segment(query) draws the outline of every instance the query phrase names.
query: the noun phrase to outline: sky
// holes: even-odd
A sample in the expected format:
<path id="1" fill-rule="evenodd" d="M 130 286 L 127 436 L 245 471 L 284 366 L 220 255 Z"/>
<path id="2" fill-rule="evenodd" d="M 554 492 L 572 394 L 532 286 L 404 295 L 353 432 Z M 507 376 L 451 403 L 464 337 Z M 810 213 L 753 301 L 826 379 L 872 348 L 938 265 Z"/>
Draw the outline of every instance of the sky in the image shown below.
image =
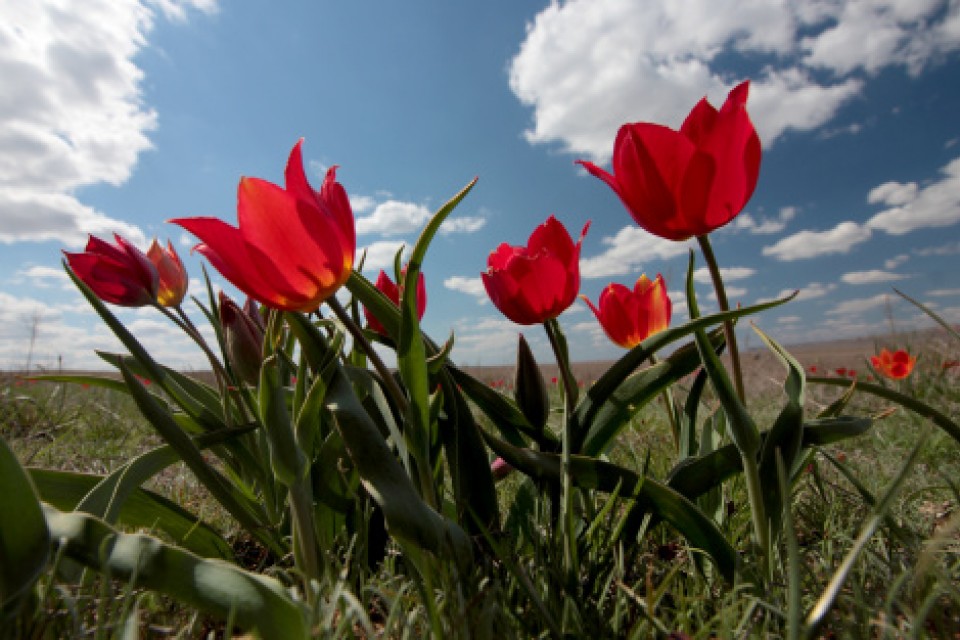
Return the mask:
<path id="1" fill-rule="evenodd" d="M 675 326 L 688 318 L 682 290 L 691 243 L 664 241 L 638 228 L 611 190 L 574 163 L 585 158 L 609 168 L 614 136 L 622 123 L 646 121 L 676 127 L 704 95 L 717 107 L 736 83 L 751 79 L 748 109 L 764 148 L 758 188 L 740 216 L 711 236 L 732 303 L 748 305 L 799 290 L 797 300 L 752 318 L 758 326 L 784 344 L 904 332 L 930 321 L 893 292 L 895 286 L 956 323 L 960 317 L 960 0 L 596 0 L 489 2 L 260 2 L 237 0 L 7 0 L 0 11 L 0 369 L 103 367 L 94 350 L 119 351 L 120 346 L 64 276 L 61 251 L 80 251 L 90 233 L 105 238 L 117 232 L 144 249 L 153 237 L 174 242 L 191 276 L 190 294 L 205 299 L 200 256 L 189 253 L 196 240 L 165 220 L 188 216 L 215 216 L 236 224 L 236 188 L 241 175 L 282 183 L 287 154 L 301 137 L 309 177 L 316 187 L 331 165 L 350 197 L 368 278 L 391 265 L 398 249 L 412 246 L 430 214 L 475 177 L 479 182 L 442 228 L 423 263 L 429 301 L 422 326 L 435 340 L 455 336 L 454 361 L 467 365 L 510 363 L 521 331 L 543 362 L 552 359 L 541 327 L 515 326 L 491 304 L 479 279 L 488 255 L 501 241 L 520 246 L 551 213 L 575 236 L 590 221 L 581 256 L 582 292 L 593 301 L 611 281 L 631 286 L 641 274 L 664 274 L 673 302 Z M 203 356 L 155 310 L 113 308 L 158 360 L 174 367 L 204 369 Z M 578 300 L 560 319 L 575 360 L 609 360 L 623 353 L 605 337 L 587 305 Z M 695 277 L 703 311 L 715 307 L 700 254 Z M 242 296 L 211 269 L 214 284 L 240 300 Z M 743 329 L 748 349 L 760 342 Z"/>

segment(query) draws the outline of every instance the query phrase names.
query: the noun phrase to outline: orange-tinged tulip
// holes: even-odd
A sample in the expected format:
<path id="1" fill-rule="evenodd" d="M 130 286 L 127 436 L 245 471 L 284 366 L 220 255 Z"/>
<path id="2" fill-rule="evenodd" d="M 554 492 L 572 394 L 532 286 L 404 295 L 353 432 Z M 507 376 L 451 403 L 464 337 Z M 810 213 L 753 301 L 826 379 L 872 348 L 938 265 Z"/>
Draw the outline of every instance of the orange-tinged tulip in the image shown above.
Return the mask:
<path id="1" fill-rule="evenodd" d="M 180 305 L 186 294 L 188 286 L 188 276 L 179 256 L 169 241 L 164 249 L 155 238 L 149 247 L 146 255 L 156 268 L 159 275 L 159 286 L 157 294 L 157 301 L 161 306 L 170 307 L 175 307 Z"/>
<path id="2" fill-rule="evenodd" d="M 623 125 L 619 131 L 614 146 L 612 174 L 587 161 L 577 161 L 591 173 L 606 182 L 618 195 L 636 222 L 652 234 L 671 240 L 683 240 L 693 236 L 704 235 L 726 224 L 738 215 L 752 195 L 758 179 L 762 145 L 746 111 L 749 83 L 745 81 L 733 89 L 719 111 L 703 99 L 692 110 L 678 132 L 658 124 L 643 122 Z"/>
<path id="3" fill-rule="evenodd" d="M 329 168 L 319 193 L 310 186 L 303 169 L 301 140 L 293 147 L 285 172 L 285 188 L 257 178 L 241 178 L 238 190 L 238 228 L 215 218 L 201 217 L 170 220 L 197 236 L 203 242 L 196 247 L 226 279 L 255 300 L 275 309 L 307 312 L 315 310 L 346 282 L 353 266 L 356 243 L 353 214 L 346 192 L 336 180 L 336 166 Z"/>
<path id="4" fill-rule="evenodd" d="M 88 286 L 98 297 L 107 302 L 122 306 L 137 307 L 156 303 L 159 285 L 159 276 L 156 268 L 143 252 L 116 233 L 114 245 L 91 235 L 83 253 L 74 253 L 64 252 L 68 263 L 75 275 Z"/>
<path id="5" fill-rule="evenodd" d="M 402 286 L 394 283 L 384 270 L 381 270 L 376 281 L 375 286 L 395 304 L 399 305 L 400 297 L 402 293 Z M 418 275 L 416 294 L 416 303 L 419 319 L 423 317 L 427 302 L 427 297 L 423 272 Z M 364 307 L 364 312 L 369 328 L 383 336 L 387 336 L 387 331 L 370 310 Z"/>
<path id="6" fill-rule="evenodd" d="M 599 299 L 599 309 L 585 296 L 581 296 L 593 311 L 608 337 L 615 343 L 624 348 L 632 348 L 650 336 L 667 328 L 670 322 L 672 307 L 662 275 L 658 274 L 652 282 L 644 273 L 637 281 L 632 291 L 621 284 L 612 283 L 603 290 Z"/>
<path id="7" fill-rule="evenodd" d="M 524 325 L 532 325 L 556 318 L 573 303 L 579 291 L 580 283 L 579 257 L 582 240 L 589 228 L 589 222 L 584 226 L 579 239 L 575 244 L 563 224 L 551 215 L 544 223 L 538 226 L 530 236 L 527 246 L 513 246 L 503 243 L 488 256 L 488 269 L 481 274 L 484 286 L 495 306 L 511 321 Z"/>
<path id="8" fill-rule="evenodd" d="M 871 356 L 870 360 L 873 367 L 882 375 L 891 379 L 903 379 L 910 375 L 916 362 L 916 357 L 912 356 L 905 350 L 898 350 L 892 353 L 885 348 L 876 356 Z"/>

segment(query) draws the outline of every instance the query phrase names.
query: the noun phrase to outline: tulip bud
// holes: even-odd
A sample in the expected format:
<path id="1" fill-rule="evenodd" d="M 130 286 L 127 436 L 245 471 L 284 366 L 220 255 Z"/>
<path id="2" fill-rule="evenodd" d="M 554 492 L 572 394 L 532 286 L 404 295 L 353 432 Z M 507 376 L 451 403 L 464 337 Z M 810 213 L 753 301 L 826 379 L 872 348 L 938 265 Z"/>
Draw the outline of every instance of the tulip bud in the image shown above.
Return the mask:
<path id="1" fill-rule="evenodd" d="M 531 425 L 538 431 L 543 431 L 549 416 L 550 402 L 545 383 L 541 371 L 525 338 L 520 333 L 518 344 L 514 391 L 515 399 L 521 411 Z"/>
<path id="2" fill-rule="evenodd" d="M 264 328 L 255 304 L 249 299 L 242 310 L 239 306 L 221 291 L 220 296 L 220 319 L 228 358 L 235 373 L 242 381 L 254 386 L 258 384 L 263 357 Z"/>
<path id="3" fill-rule="evenodd" d="M 159 275 L 159 285 L 157 293 L 157 303 L 165 307 L 176 307 L 180 305 L 186 295 L 188 284 L 188 277 L 181 260 L 169 240 L 165 249 L 154 238 L 147 252 L 147 257 L 156 268 Z"/>

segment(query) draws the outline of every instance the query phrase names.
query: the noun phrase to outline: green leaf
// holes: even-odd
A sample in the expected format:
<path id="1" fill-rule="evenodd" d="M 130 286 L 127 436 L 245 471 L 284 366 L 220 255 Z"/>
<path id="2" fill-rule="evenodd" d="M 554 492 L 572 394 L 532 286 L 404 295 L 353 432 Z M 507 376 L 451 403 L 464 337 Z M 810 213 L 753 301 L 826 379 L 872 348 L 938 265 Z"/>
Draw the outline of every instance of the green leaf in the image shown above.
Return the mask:
<path id="1" fill-rule="evenodd" d="M 591 421 L 591 427 L 579 451 L 575 448 L 575 452 L 590 456 L 598 455 L 606 450 L 635 413 L 652 400 L 661 392 L 679 379 L 693 371 L 701 364 L 696 347 L 691 343 L 680 348 L 664 360 L 627 377 L 596 413 Z M 722 340 L 721 334 L 716 333 L 715 340 Z"/>
<path id="2" fill-rule="evenodd" d="M 522 332 L 518 338 L 517 356 L 515 370 L 514 397 L 517 405 L 532 427 L 541 432 L 546 426 L 550 411 L 550 400 L 541 370 Z"/>
<path id="3" fill-rule="evenodd" d="M 860 391 L 895 402 L 905 408 L 921 416 L 930 420 L 960 444 L 960 426 L 946 415 L 917 399 L 879 385 L 859 381 L 853 382 L 839 378 L 809 377 L 808 382 L 819 384 L 844 387 L 854 387 Z"/>
<path id="4" fill-rule="evenodd" d="M 271 466 L 274 474 L 281 483 L 288 487 L 292 486 L 303 477 L 307 470 L 307 459 L 295 441 L 293 424 L 286 402 L 286 392 L 279 382 L 279 358 L 274 354 L 266 358 L 261 367 L 259 390 L 259 399 L 260 419 L 266 430 L 270 454 Z"/>
<path id="5" fill-rule="evenodd" d="M 29 477 L 4 439 L 0 436 L 0 486 L 3 490 L 3 501 L 0 507 L 0 605 L 5 605 L 31 588 L 46 566 L 49 552 L 50 536 L 35 488 Z"/>
<path id="6" fill-rule="evenodd" d="M 117 522 L 125 527 L 162 531 L 178 544 L 203 557 L 233 559 L 233 550 L 217 531 L 177 504 L 153 492 L 137 487 L 124 502 L 118 514 Z M 38 489 L 41 499 L 62 511 L 73 511 L 82 499 L 104 480 L 102 476 L 75 472 L 30 468 L 30 475 Z"/>
<path id="7" fill-rule="evenodd" d="M 587 489 L 595 489 L 610 493 L 617 491 L 626 498 L 632 498 L 667 522 L 688 539 L 691 545 L 704 551 L 710 556 L 725 579 L 732 582 L 736 572 L 737 554 L 714 523 L 688 499 L 669 487 L 652 479 L 611 463 L 580 455 L 572 455 L 570 459 L 573 482 L 576 486 Z M 545 453 L 515 447 L 489 434 L 484 434 L 489 446 L 509 464 L 533 478 L 557 483 L 561 482 L 561 455 Z"/>
<path id="8" fill-rule="evenodd" d="M 949 323 L 929 308 L 921 303 L 895 288 L 894 291 L 899 295 L 916 306 L 938 323 L 951 335 L 958 340 L 960 340 L 960 333 Z"/>
<path id="9" fill-rule="evenodd" d="M 277 580 L 243 570 L 232 564 L 203 558 L 147 535 L 121 533 L 89 515 L 78 513 L 63 513 L 47 504 L 43 509 L 54 543 L 63 549 L 67 557 L 109 576 L 160 592 L 224 619 L 229 618 L 242 627 L 256 630 L 264 639 L 291 640 L 309 638 L 306 610 L 291 597 Z"/>
<path id="10" fill-rule="evenodd" d="M 699 448 L 697 440 L 697 416 L 700 402 L 707 380 L 707 373 L 701 369 L 694 380 L 685 401 L 681 421 L 678 455 L 680 462 L 699 453 Z"/>

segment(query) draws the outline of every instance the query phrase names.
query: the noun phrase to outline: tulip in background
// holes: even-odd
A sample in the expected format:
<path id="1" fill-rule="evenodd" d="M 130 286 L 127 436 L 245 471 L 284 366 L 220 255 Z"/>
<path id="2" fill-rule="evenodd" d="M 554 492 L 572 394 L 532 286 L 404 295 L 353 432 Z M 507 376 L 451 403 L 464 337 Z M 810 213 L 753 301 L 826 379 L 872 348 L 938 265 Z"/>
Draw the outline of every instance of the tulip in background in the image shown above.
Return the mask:
<path id="1" fill-rule="evenodd" d="M 157 294 L 157 303 L 165 307 L 176 307 L 181 304 L 186 294 L 188 286 L 188 277 L 182 261 L 169 240 L 165 249 L 154 238 L 147 252 L 147 257 L 157 270 L 159 277 L 159 286 Z"/>
<path id="2" fill-rule="evenodd" d="M 881 375 L 894 380 L 901 379 L 908 377 L 912 371 L 916 362 L 916 357 L 911 356 L 906 350 L 898 350 L 892 353 L 885 348 L 876 356 L 871 356 L 870 360 L 872 365 Z"/>
<path id="3" fill-rule="evenodd" d="M 585 296 L 581 296 L 595 314 L 607 336 L 615 343 L 630 350 L 648 337 L 669 327 L 672 307 L 663 278 L 659 273 L 652 282 L 644 273 L 637 281 L 632 291 L 621 284 L 612 283 L 603 290 L 599 299 L 599 309 Z"/>
<path id="4" fill-rule="evenodd" d="M 402 292 L 402 285 L 397 284 L 381 269 L 375 284 L 376 288 L 389 298 L 393 303 L 399 305 Z M 427 297 L 423 274 L 419 273 L 417 281 L 416 300 L 418 318 L 422 318 L 426 309 Z M 369 329 L 383 336 L 387 336 L 387 331 L 375 316 L 368 308 L 364 307 L 364 313 Z M 406 273 L 405 268 L 400 277 Z"/>
<path id="5" fill-rule="evenodd" d="M 231 299 L 221 291 L 219 295 L 219 312 L 226 350 L 226 355 L 237 376 L 243 381 L 251 385 L 256 385 L 259 380 L 261 366 L 263 359 L 263 343 L 265 328 L 255 302 L 248 298 L 242 309 Z"/>
<path id="6" fill-rule="evenodd" d="M 199 238 L 202 242 L 195 248 L 228 280 L 249 296 L 268 307 L 290 311 L 313 311 L 340 288 L 350 276 L 354 260 L 356 240 L 353 214 L 346 192 L 336 180 L 336 166 L 330 168 L 319 192 L 314 191 L 307 180 L 302 164 L 301 139 L 292 149 L 285 173 L 285 189 L 259 178 L 242 178 L 238 190 L 238 229 L 216 218 L 205 217 L 183 218 L 171 220 Z"/>
<path id="7" fill-rule="evenodd" d="M 730 222 L 743 208 L 752 195 L 758 180 L 761 155 L 760 141 L 746 110 L 749 82 L 745 81 L 733 89 L 719 112 L 703 98 L 692 110 L 678 132 L 658 124 L 642 122 L 622 125 L 613 146 L 613 175 L 588 161 L 579 161 L 591 174 L 603 180 L 617 193 L 636 222 L 652 234 L 671 240 L 684 240 L 693 236 L 702 236 Z"/>
<path id="8" fill-rule="evenodd" d="M 63 252 L 69 265 L 76 275 L 88 285 L 98 297 L 107 302 L 121 306 L 136 307 L 155 304 L 157 301 L 160 279 L 157 269 L 147 256 L 128 241 L 116 234 L 114 245 L 91 235 L 83 253 L 75 253 Z"/>
<path id="9" fill-rule="evenodd" d="M 584 227 L 578 240 L 575 244 L 563 224 L 551 215 L 544 223 L 538 226 L 530 236 L 527 246 L 513 246 L 503 243 L 488 256 L 488 269 L 481 274 L 484 286 L 495 306 L 510 320 L 523 325 L 532 325 L 555 319 L 573 303 L 579 291 L 580 283 L 579 259 L 582 240 L 589 228 L 589 222 Z"/>

